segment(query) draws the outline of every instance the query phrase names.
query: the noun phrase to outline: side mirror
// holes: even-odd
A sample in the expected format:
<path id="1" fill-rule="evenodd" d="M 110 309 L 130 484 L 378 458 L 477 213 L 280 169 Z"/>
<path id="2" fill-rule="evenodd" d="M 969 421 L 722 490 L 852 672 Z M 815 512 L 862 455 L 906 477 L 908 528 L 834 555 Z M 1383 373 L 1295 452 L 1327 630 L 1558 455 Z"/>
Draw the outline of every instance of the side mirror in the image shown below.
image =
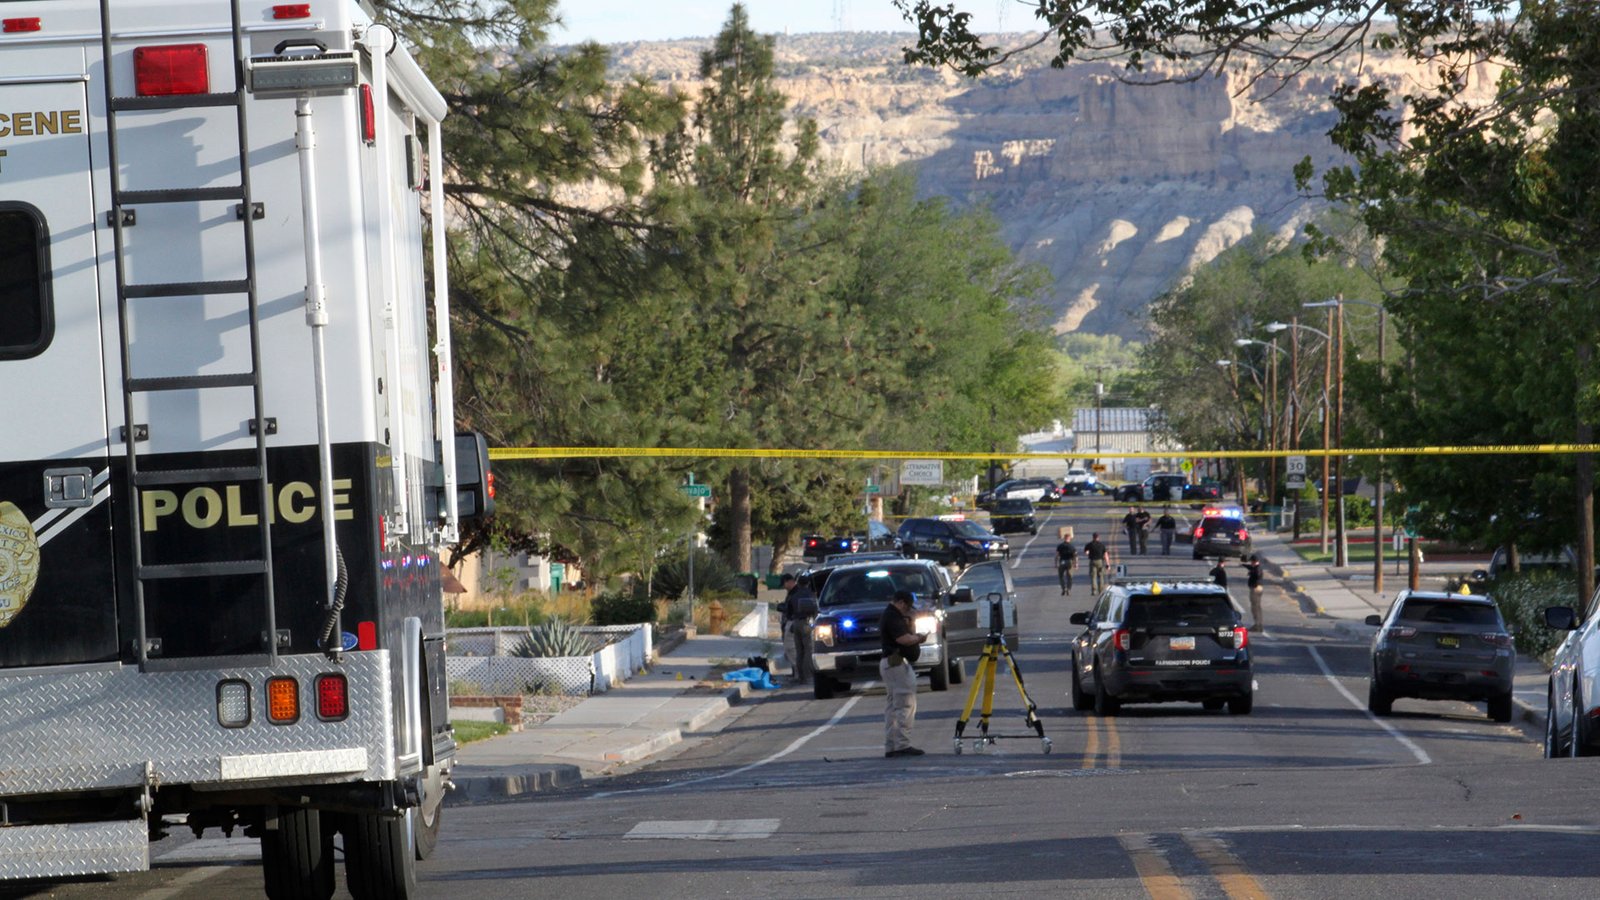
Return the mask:
<path id="1" fill-rule="evenodd" d="M 962 586 L 954 589 L 951 593 L 951 602 L 957 604 L 974 602 L 974 595 L 970 586 Z"/>
<path id="2" fill-rule="evenodd" d="M 1557 606 L 1544 609 L 1545 624 L 1551 629 L 1568 631 L 1577 629 L 1577 617 L 1575 612 L 1571 607 L 1563 606 Z"/>
<path id="3" fill-rule="evenodd" d="M 1382 618 L 1378 615 L 1368 615 L 1364 621 L 1366 625 L 1377 627 L 1382 626 Z"/>
<path id="4" fill-rule="evenodd" d="M 1089 612 L 1078 612 L 1072 614 L 1069 619 L 1070 624 L 1083 626 L 1087 626 L 1089 622 Z"/>
<path id="5" fill-rule="evenodd" d="M 1489 578 L 1489 572 L 1485 569 L 1475 569 L 1471 574 L 1471 578 L 1475 581 L 1487 581 Z"/>
<path id="6" fill-rule="evenodd" d="M 455 439 L 457 497 L 459 517 L 463 522 L 493 515 L 495 503 L 494 479 L 490 464 L 486 437 L 480 432 L 458 432 Z"/>

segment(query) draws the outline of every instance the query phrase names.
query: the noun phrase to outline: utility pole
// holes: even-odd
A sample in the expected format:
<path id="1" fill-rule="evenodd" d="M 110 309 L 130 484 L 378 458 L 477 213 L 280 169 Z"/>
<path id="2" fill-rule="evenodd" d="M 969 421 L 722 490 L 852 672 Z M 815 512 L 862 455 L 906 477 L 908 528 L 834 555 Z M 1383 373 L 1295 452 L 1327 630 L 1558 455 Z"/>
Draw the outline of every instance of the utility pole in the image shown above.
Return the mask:
<path id="1" fill-rule="evenodd" d="M 1384 540 L 1384 469 L 1382 454 L 1377 457 L 1377 470 L 1375 484 L 1374 568 L 1373 591 L 1381 596 L 1384 589 Z M 1378 309 L 1377 349 L 1379 386 L 1378 444 L 1383 446 L 1382 407 L 1385 353 L 1385 329 L 1386 311 L 1380 302 Z"/>
<path id="2" fill-rule="evenodd" d="M 1345 458 L 1343 447 L 1344 376 L 1345 362 L 1343 298 L 1339 294 L 1338 305 L 1331 311 L 1336 313 L 1335 333 L 1337 352 L 1337 399 L 1335 425 L 1335 443 L 1341 452 L 1335 463 L 1337 489 L 1335 494 L 1336 512 L 1336 540 L 1335 567 L 1345 567 L 1348 562 L 1348 549 L 1346 525 L 1346 514 L 1343 490 L 1344 486 Z"/>
<path id="3" fill-rule="evenodd" d="M 1095 373 L 1095 456 L 1090 468 L 1093 472 L 1093 465 L 1099 464 L 1099 457 L 1102 450 L 1101 440 L 1102 436 L 1102 418 L 1104 387 L 1102 372 L 1109 367 L 1104 365 L 1091 366 Z"/>
<path id="4" fill-rule="evenodd" d="M 1332 337 L 1333 319 L 1331 307 L 1327 314 L 1327 338 L 1325 342 L 1322 411 L 1322 477 L 1320 550 L 1322 554 L 1328 554 L 1330 547 L 1329 522 L 1329 506 L 1331 489 L 1329 452 L 1330 446 L 1332 372 L 1333 356 L 1333 341 Z"/>
<path id="5" fill-rule="evenodd" d="M 1290 449 L 1299 449 L 1300 420 L 1299 371 L 1298 328 L 1290 327 L 1290 382 L 1288 394 L 1289 402 L 1289 415 L 1287 444 Z M 1299 540 L 1301 525 L 1301 494 L 1297 491 L 1293 498 L 1292 536 L 1294 540 Z M 1297 317 L 1290 320 L 1292 325 L 1298 324 Z"/>

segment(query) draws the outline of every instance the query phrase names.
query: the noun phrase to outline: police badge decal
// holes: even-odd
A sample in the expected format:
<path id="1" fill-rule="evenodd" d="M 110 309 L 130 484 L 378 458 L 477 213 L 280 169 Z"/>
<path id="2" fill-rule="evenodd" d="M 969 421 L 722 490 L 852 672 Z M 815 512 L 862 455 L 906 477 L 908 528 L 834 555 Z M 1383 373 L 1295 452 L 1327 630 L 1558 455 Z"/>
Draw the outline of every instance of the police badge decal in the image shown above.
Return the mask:
<path id="1" fill-rule="evenodd" d="M 0 629 L 7 627 L 29 600 L 38 580 L 40 549 L 31 523 L 18 507 L 8 501 L 0 501 Z"/>

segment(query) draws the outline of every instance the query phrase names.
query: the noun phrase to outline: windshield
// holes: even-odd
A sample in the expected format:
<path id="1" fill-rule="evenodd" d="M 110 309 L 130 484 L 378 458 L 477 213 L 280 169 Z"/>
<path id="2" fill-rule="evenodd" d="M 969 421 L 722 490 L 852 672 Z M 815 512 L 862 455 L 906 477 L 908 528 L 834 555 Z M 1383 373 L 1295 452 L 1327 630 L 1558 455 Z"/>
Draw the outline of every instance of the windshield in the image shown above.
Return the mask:
<path id="1" fill-rule="evenodd" d="M 1004 571 L 998 563 L 986 563 L 970 567 L 957 581 L 957 587 L 970 587 L 975 600 L 983 601 L 991 594 L 1006 594 Z"/>
<path id="2" fill-rule="evenodd" d="M 886 605 L 896 590 L 907 590 L 916 595 L 919 606 L 925 604 L 930 596 L 939 590 L 940 586 L 925 566 L 905 567 L 885 566 L 837 571 L 828 581 L 818 604 L 823 607 L 852 605 L 872 602 Z"/>
<path id="3" fill-rule="evenodd" d="M 991 534 L 983 528 L 974 522 L 969 520 L 952 523 L 957 534 L 965 537 L 982 538 L 990 538 Z"/>
<path id="4" fill-rule="evenodd" d="M 1006 513 L 1026 513 L 1032 511 L 1032 506 L 1030 501 L 1023 499 L 1018 500 L 1003 500 L 998 503 L 995 508 L 995 512 Z"/>

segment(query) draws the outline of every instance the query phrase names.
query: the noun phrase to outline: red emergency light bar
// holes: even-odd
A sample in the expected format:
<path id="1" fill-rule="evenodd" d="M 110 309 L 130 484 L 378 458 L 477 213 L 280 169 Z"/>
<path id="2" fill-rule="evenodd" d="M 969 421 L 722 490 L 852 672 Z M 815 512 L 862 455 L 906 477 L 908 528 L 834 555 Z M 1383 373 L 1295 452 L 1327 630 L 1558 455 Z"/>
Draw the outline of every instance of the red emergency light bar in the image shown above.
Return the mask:
<path id="1" fill-rule="evenodd" d="M 1205 518 L 1215 518 L 1219 517 L 1232 518 L 1242 518 L 1243 514 L 1243 509 L 1236 507 L 1229 507 L 1225 508 L 1213 507 L 1207 507 L 1202 510 L 1202 516 Z"/>

